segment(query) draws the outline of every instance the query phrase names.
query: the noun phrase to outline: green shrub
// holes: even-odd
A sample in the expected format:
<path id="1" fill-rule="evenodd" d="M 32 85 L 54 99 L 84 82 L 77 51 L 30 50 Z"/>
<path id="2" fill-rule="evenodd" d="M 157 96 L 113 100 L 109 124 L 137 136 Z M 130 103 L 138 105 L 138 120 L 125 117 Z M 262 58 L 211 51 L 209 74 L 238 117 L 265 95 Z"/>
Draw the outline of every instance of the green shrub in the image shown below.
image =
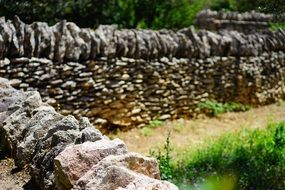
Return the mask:
<path id="1" fill-rule="evenodd" d="M 285 13 L 285 1 L 283 0 L 257 0 L 258 4 L 257 3 L 258 10 L 259 10 L 266 13 L 271 13 L 275 15 L 277 17 Z"/>
<path id="2" fill-rule="evenodd" d="M 250 109 L 251 108 L 247 105 L 246 105 L 239 103 L 233 103 L 235 102 L 229 103 L 220 103 L 214 100 L 206 100 L 205 102 L 201 102 L 198 104 L 198 108 L 200 111 L 212 116 L 217 116 L 223 113 L 228 112 L 235 112 L 246 111 Z"/>
<path id="3" fill-rule="evenodd" d="M 276 23 L 270 23 L 270 29 L 274 31 L 279 30 L 277 29 L 281 29 L 285 30 L 285 22 L 278 22 Z"/>
<path id="4" fill-rule="evenodd" d="M 34 0 L 0 0 L 0 11 L 2 15 L 10 18 L 17 14 L 19 16 L 26 22 L 32 22 L 38 20 L 47 22 L 53 24 L 63 19 L 77 23 L 80 27 L 95 27 L 101 24 L 117 24 L 122 27 L 131 28 L 141 27 L 146 28 L 167 28 L 188 26 L 190 22 L 188 18 L 189 8 L 190 4 L 188 0 L 170 0 L 166 1 L 162 0 L 85 0 L 46 0 L 42 1 Z"/>
<path id="5" fill-rule="evenodd" d="M 236 181 L 232 189 L 257 189 L 261 190 L 270 189 L 284 189 L 285 185 L 285 124 L 283 121 L 282 123 L 272 124 L 265 130 L 258 129 L 254 130 L 243 131 L 237 134 L 225 136 L 217 141 L 197 150 L 189 151 L 173 168 L 172 172 L 174 182 L 183 188 L 183 186 L 188 186 L 202 183 L 206 179 L 210 177 L 218 180 L 225 179 L 220 176 L 226 176 L 233 181 Z"/>
<path id="6" fill-rule="evenodd" d="M 173 160 L 171 156 L 171 153 L 172 149 L 170 145 L 170 133 L 169 133 L 166 140 L 163 150 L 154 151 L 150 151 L 150 156 L 154 157 L 158 160 L 160 172 L 161 178 L 163 180 L 171 180 L 173 177 Z"/>

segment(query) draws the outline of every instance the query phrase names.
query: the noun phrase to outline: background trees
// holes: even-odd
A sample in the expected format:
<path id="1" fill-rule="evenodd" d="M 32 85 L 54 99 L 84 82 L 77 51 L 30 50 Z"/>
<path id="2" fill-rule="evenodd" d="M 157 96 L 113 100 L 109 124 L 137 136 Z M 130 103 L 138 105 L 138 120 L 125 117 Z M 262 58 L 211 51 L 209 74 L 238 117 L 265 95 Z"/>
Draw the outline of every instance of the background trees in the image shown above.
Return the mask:
<path id="1" fill-rule="evenodd" d="M 204 8 L 211 8 L 216 10 L 225 9 L 231 11 L 242 11 L 256 10 L 268 13 L 275 13 L 280 15 L 285 12 L 285 0 L 0 0 L 0 14 L 9 18 L 18 15 L 27 23 L 38 20 L 47 22 L 51 24 L 63 19 L 74 22 L 82 27 L 95 27 L 101 24 L 117 24 L 121 27 L 130 28 L 150 28 L 154 29 L 163 28 L 180 28 L 188 26 L 192 24 L 197 13 Z"/>

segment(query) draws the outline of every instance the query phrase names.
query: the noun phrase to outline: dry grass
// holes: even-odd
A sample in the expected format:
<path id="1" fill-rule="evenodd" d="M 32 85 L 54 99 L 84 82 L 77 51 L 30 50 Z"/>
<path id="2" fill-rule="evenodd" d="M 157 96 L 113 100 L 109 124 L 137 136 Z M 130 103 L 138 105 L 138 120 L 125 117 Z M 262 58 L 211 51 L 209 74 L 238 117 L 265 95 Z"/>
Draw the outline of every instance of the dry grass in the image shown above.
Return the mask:
<path id="1" fill-rule="evenodd" d="M 194 146 L 198 146 L 202 143 L 218 137 L 229 132 L 233 133 L 244 128 L 262 128 L 266 127 L 268 123 L 281 121 L 285 119 L 285 104 L 282 102 L 274 104 L 252 109 L 246 112 L 228 113 L 223 114 L 217 118 L 208 118 L 202 115 L 200 118 L 191 120 L 184 120 L 182 119 L 170 122 L 166 122 L 159 127 L 147 129 L 135 129 L 125 132 L 120 132 L 114 135 L 111 135 L 111 139 L 116 137 L 122 139 L 127 145 L 130 151 L 141 152 L 139 153 L 148 154 L 150 149 L 153 149 L 164 146 L 163 145 L 169 132 L 171 132 L 171 142 L 175 153 L 188 147 Z"/>

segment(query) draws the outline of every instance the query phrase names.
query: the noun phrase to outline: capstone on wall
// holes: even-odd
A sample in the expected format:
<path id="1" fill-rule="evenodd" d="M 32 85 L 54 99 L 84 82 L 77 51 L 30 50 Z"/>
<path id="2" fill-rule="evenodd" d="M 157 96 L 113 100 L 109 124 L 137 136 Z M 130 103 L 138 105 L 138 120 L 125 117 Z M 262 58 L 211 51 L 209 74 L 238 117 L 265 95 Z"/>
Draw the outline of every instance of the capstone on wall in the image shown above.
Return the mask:
<path id="1" fill-rule="evenodd" d="M 246 34 L 235 31 L 225 31 L 213 32 L 205 30 L 196 31 L 190 27 L 175 32 L 168 30 L 153 31 L 151 30 L 117 29 L 113 26 L 101 26 L 94 31 L 90 29 L 80 29 L 73 23 L 63 21 L 50 27 L 45 23 L 36 22 L 29 25 L 22 23 L 16 16 L 13 21 L 6 21 L 2 18 L 0 24 L 0 54 L 2 59 L 0 63 L 0 76 L 11 79 L 12 85 L 17 88 L 38 90 L 44 98 L 64 114 L 70 114 L 88 116 L 97 125 L 105 129 L 116 128 L 126 129 L 135 126 L 143 125 L 153 119 L 171 119 L 195 116 L 198 103 L 210 99 L 225 102 L 238 102 L 257 105 L 269 103 L 284 98 L 285 56 L 285 34 L 284 30 L 262 32 L 251 34 Z"/>
<path id="2" fill-rule="evenodd" d="M 236 12 L 227 12 L 223 10 L 217 11 L 213 11 L 209 9 L 205 9 L 205 10 L 200 11 L 197 16 L 195 22 L 196 26 L 202 29 L 213 30 L 215 31 L 220 30 L 234 30 L 245 33 L 255 33 L 258 31 L 268 31 L 270 24 L 274 19 L 274 16 L 271 14 L 266 14 L 253 11 L 249 12 L 240 13 Z"/>

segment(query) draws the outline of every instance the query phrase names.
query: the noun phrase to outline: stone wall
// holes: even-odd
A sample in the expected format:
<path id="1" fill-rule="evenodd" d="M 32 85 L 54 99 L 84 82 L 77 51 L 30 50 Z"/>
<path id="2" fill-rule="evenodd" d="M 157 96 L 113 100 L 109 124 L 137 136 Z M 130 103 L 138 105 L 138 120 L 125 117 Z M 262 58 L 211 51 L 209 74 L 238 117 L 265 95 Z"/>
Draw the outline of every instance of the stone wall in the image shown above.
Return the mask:
<path id="1" fill-rule="evenodd" d="M 104 136 L 93 126 L 92 126 L 87 118 L 81 118 L 77 121 L 72 115 L 64 116 L 58 113 L 50 106 L 42 102 L 41 98 L 38 92 L 34 91 L 29 91 L 25 92 L 16 90 L 10 86 L 8 80 L 0 78 L 0 149 L 9 152 L 15 160 L 15 165 L 20 169 L 29 165 L 31 178 L 41 189 L 52 190 L 56 189 L 63 190 L 89 190 L 93 189 L 100 190 L 122 189 L 120 190 L 143 189 L 152 189 L 179 190 L 176 186 L 168 182 L 160 180 L 158 165 L 155 159 L 145 157 L 139 154 L 128 152 L 126 145 L 119 139 L 110 140 L 108 137 Z"/>
<path id="2" fill-rule="evenodd" d="M 137 60 L 124 58 L 119 60 L 105 60 L 89 61 L 80 63 L 70 62 L 63 64 L 57 64 L 45 59 L 15 59 L 0 61 L 0 65 L 4 68 L 1 75 L 11 79 L 11 84 L 17 88 L 38 90 L 49 103 L 53 105 L 64 114 L 72 114 L 90 117 L 94 124 L 101 125 L 106 129 L 110 127 L 119 127 L 123 129 L 143 124 L 153 119 L 171 119 L 194 116 L 196 108 L 198 103 L 207 99 L 213 99 L 223 102 L 239 102 L 257 105 L 269 103 L 284 98 L 285 56 L 284 52 L 272 53 L 270 54 L 265 53 L 258 57 L 213 57 L 205 59 L 172 59 L 164 58 L 154 61 Z"/>
<path id="3" fill-rule="evenodd" d="M 125 129 L 135 126 L 143 125 L 152 119 L 173 119 L 181 117 L 190 117 L 195 115 L 198 102 L 208 99 L 227 102 L 231 101 L 257 105 L 269 103 L 284 98 L 285 56 L 285 32 L 281 30 L 274 32 L 270 31 L 245 35 L 236 31 L 220 31 L 216 33 L 204 30 L 197 32 L 192 28 L 186 28 L 178 31 L 162 30 L 158 31 L 146 30 L 119 30 L 111 26 L 101 26 L 94 31 L 90 29 L 80 29 L 74 23 L 61 22 L 49 28 L 46 23 L 37 22 L 30 25 L 23 24 L 17 17 L 12 21 L 0 20 L 0 54 L 2 58 L 0 62 L 0 76 L 11 79 L 11 84 L 17 88 L 38 90 L 45 99 L 64 114 L 70 114 L 88 116 L 94 124 L 105 129 L 121 128 Z"/>
<path id="4" fill-rule="evenodd" d="M 240 32 L 249 33 L 256 33 L 257 31 L 268 30 L 270 22 L 271 21 L 273 20 L 273 15 L 269 14 L 259 13 L 254 11 L 241 13 L 235 12 L 225 12 L 224 10 L 218 11 L 213 11 L 208 9 L 204 9 L 206 10 L 203 10 L 199 13 L 198 14 L 196 18 L 196 26 L 202 29 L 212 30 L 216 31 L 222 29 L 231 30 L 235 30 Z"/>
<path id="5" fill-rule="evenodd" d="M 86 60 L 95 60 L 102 57 L 110 59 L 124 57 L 136 59 L 152 60 L 165 57 L 170 58 L 203 58 L 213 56 L 256 56 L 266 52 L 285 50 L 285 32 L 282 30 L 275 32 L 266 32 L 247 35 L 233 31 L 223 31 L 216 33 L 204 30 L 196 32 L 193 27 L 182 29 L 178 31 L 164 30 L 155 31 L 151 30 L 117 29 L 116 26 L 100 26 L 95 30 L 77 27 L 74 23 L 63 21 L 53 26 L 49 27 L 46 23 L 36 22 L 29 25 L 22 22 L 16 16 L 13 21 L 6 21 L 2 16 L 0 19 L 0 59 L 7 58 L 31 57 L 46 58 L 55 62 L 60 63 L 68 61 L 80 62 Z"/>

